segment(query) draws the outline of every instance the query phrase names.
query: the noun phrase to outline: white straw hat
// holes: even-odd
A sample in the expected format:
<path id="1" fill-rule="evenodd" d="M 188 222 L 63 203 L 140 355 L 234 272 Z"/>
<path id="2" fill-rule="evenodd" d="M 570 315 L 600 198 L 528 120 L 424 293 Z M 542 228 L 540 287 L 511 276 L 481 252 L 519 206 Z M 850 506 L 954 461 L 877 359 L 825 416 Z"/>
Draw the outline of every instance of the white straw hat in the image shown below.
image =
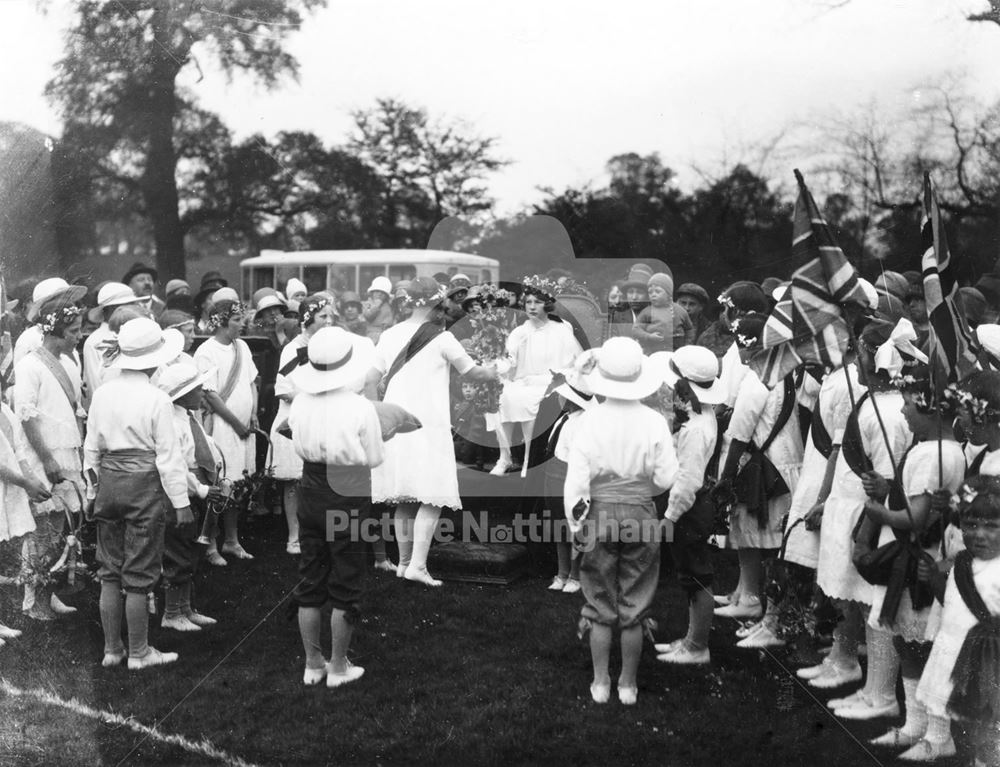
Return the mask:
<path id="1" fill-rule="evenodd" d="M 663 375 L 657 371 L 643 354 L 640 345 L 634 339 L 623 337 L 615 337 L 606 341 L 593 355 L 594 364 L 591 370 L 583 375 L 582 381 L 594 394 L 615 399 L 636 400 L 649 396 L 658 389 L 663 382 Z"/>
<path id="2" fill-rule="evenodd" d="M 1000 358 L 1000 325 L 994 324 L 980 324 L 976 329 L 975 333 L 978 340 L 984 350 L 993 356 Z"/>
<path id="3" fill-rule="evenodd" d="M 102 310 L 108 307 L 132 304 L 141 302 L 146 299 L 138 297 L 130 287 L 122 283 L 108 282 L 99 290 L 97 297 L 97 306 L 88 312 L 88 318 L 91 322 L 98 323 L 102 320 Z"/>
<path id="4" fill-rule="evenodd" d="M 179 334 L 165 334 L 156 322 L 148 318 L 142 317 L 130 320 L 121 327 L 117 339 L 119 353 L 111 362 L 110 367 L 127 370 L 146 370 L 156 368 L 175 359 L 180 353 L 183 347 L 183 337 Z"/>
<path id="5" fill-rule="evenodd" d="M 701 403 L 708 405 L 720 404 L 726 401 L 727 393 L 719 377 L 719 360 L 710 349 L 695 345 L 687 345 L 674 352 L 657 352 L 650 356 L 651 364 L 658 369 L 667 385 L 674 389 L 682 377 L 691 384 L 690 388 Z"/>
<path id="6" fill-rule="evenodd" d="M 392 295 L 392 284 L 388 278 L 383 276 L 379 276 L 374 279 L 368 289 L 367 293 L 371 293 L 373 291 L 382 291 L 388 295 Z"/>
<path id="7" fill-rule="evenodd" d="M 356 335 L 338 327 L 324 327 L 317 331 L 309 341 L 307 348 L 308 361 L 298 366 L 290 375 L 291 382 L 304 393 L 315 394 L 346 387 L 361 381 L 374 365 L 375 349 L 370 339 Z"/>
<path id="8" fill-rule="evenodd" d="M 193 365 L 186 361 L 164 367 L 160 372 L 156 385 L 169 396 L 171 400 L 175 401 L 205 382 L 212 375 L 214 371 L 201 372 Z"/>
<path id="9" fill-rule="evenodd" d="M 87 292 L 87 288 L 83 286 L 71 285 L 64 279 L 56 277 L 40 281 L 33 290 L 32 299 L 32 306 L 28 309 L 26 316 L 28 320 L 34 322 L 37 318 L 37 307 L 45 300 L 62 293 L 69 293 L 70 300 L 75 303 L 83 299 Z"/>
<path id="10" fill-rule="evenodd" d="M 297 278 L 292 277 L 286 282 L 286 295 L 290 297 L 300 293 L 307 294 L 308 290 L 305 284 Z"/>

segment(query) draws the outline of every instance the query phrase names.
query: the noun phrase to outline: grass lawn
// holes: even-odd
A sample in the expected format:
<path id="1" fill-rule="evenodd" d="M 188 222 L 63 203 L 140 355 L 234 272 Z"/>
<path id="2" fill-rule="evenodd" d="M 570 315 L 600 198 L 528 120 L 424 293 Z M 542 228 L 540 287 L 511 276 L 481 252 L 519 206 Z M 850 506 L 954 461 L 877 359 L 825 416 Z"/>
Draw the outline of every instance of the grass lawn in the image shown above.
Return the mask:
<path id="1" fill-rule="evenodd" d="M 447 583 L 438 591 L 410 584 L 384 573 L 371 574 L 364 616 L 353 642 L 352 660 L 367 669 L 363 680 L 337 690 L 302 687 L 303 654 L 295 622 L 288 620 L 282 599 L 296 583 L 295 559 L 284 552 L 284 523 L 268 516 L 247 523 L 244 544 L 258 558 L 199 574 L 197 605 L 221 623 L 196 635 L 164 631 L 151 621 L 151 642 L 160 649 L 181 653 L 178 664 L 141 673 L 101 669 L 102 639 L 95 585 L 66 599 L 79 607 L 79 615 L 51 624 L 28 623 L 18 612 L 13 587 L 2 588 L 2 616 L 26 634 L 0 650 L 0 674 L 6 685 L 0 701 L 0 765 L 220 764 L 220 759 L 151 738 L 132 751 L 144 736 L 122 722 L 108 723 L 10 690 L 39 690 L 151 726 L 158 722 L 159 731 L 202 742 L 248 763 L 266 765 L 499 764 L 760 765 L 856 765 L 892 763 L 891 754 L 868 749 L 864 742 L 885 729 L 887 722 L 840 724 L 822 705 L 833 694 L 811 695 L 784 669 L 785 655 L 734 649 L 733 622 L 720 620 L 712 639 L 713 664 L 709 669 L 679 668 L 659 663 L 648 644 L 641 664 L 638 706 L 591 703 L 589 651 L 574 633 L 582 597 L 546 591 L 551 570 L 503 587 Z M 687 618 L 684 597 L 667 576 L 657 600 L 658 642 L 680 635 Z M 733 556 L 720 553 L 720 568 L 734 581 Z"/>

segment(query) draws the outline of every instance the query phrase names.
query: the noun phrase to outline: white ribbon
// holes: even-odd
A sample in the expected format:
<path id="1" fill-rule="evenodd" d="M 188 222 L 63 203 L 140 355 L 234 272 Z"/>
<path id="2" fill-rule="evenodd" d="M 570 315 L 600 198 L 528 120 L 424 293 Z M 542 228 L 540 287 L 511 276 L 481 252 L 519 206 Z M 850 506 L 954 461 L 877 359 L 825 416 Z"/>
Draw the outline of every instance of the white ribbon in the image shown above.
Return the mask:
<path id="1" fill-rule="evenodd" d="M 877 348 L 875 355 L 875 364 L 876 370 L 886 370 L 892 378 L 899 376 L 904 366 L 903 353 L 926 365 L 929 360 L 924 353 L 914 346 L 913 341 L 917 340 L 917 335 L 911 321 L 905 318 L 901 318 L 891 332 L 888 340 Z"/>

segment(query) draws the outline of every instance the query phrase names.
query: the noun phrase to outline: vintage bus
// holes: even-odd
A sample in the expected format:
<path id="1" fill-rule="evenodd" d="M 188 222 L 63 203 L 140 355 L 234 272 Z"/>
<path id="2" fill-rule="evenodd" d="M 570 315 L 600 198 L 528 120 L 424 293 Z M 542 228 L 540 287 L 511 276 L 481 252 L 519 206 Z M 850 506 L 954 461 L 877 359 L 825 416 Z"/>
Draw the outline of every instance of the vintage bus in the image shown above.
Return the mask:
<path id="1" fill-rule="evenodd" d="M 261 288 L 271 287 L 284 292 L 288 279 L 297 278 L 303 282 L 310 294 L 323 290 L 351 291 L 364 295 L 374 278 L 380 276 L 386 277 L 394 284 L 400 280 L 443 273 L 450 275 L 465 273 L 474 283 L 495 282 L 499 281 L 499 262 L 495 259 L 450 251 L 403 249 L 373 249 L 367 250 L 286 251 L 262 250 L 259 256 L 240 261 L 242 296 L 248 297 Z"/>

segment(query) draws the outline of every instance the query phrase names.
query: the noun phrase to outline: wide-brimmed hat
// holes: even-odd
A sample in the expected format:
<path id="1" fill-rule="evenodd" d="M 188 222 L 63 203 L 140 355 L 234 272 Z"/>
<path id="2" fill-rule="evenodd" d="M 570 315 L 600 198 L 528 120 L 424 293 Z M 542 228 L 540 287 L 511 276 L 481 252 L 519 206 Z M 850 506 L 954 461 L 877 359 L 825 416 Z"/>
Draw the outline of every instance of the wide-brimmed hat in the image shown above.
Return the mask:
<path id="1" fill-rule="evenodd" d="M 213 291 L 211 295 L 211 299 L 213 303 L 217 303 L 225 301 L 239 302 L 239 294 L 232 288 L 226 286 Z"/>
<path id="2" fill-rule="evenodd" d="M 890 294 L 900 299 L 905 301 L 908 295 L 910 286 L 908 281 L 902 274 L 888 270 L 885 271 L 876 279 L 875 286 L 878 291 Z"/>
<path id="3" fill-rule="evenodd" d="M 661 373 L 666 384 L 674 389 L 682 378 L 690 384 L 690 389 L 701 403 L 708 405 L 721 404 L 727 400 L 727 392 L 723 384 L 719 379 L 719 360 L 710 349 L 695 345 L 687 345 L 674 352 L 657 352 L 650 356 L 651 362 Z"/>
<path id="4" fill-rule="evenodd" d="M 45 301 L 56 296 L 65 294 L 69 303 L 76 303 L 82 300 L 87 294 L 86 286 L 71 285 L 64 279 L 56 277 L 43 280 L 38 283 L 33 290 L 32 297 L 32 305 L 26 314 L 27 320 L 34 322 L 38 316 L 38 307 Z"/>
<path id="5" fill-rule="evenodd" d="M 360 381 L 374 365 L 375 357 L 374 346 L 370 340 L 338 327 L 324 327 L 317 331 L 310 340 L 307 347 L 308 361 L 295 369 L 290 375 L 291 382 L 302 391 L 312 395 L 345 387 Z"/>
<path id="6" fill-rule="evenodd" d="M 153 319 L 146 318 L 135 318 L 125 323 L 118 332 L 117 341 L 119 352 L 110 364 L 110 367 L 127 370 L 146 370 L 158 367 L 175 359 L 183 350 L 183 338 L 180 333 L 166 334 Z"/>
<path id="7" fill-rule="evenodd" d="M 175 401 L 190 392 L 198 386 L 203 384 L 214 374 L 214 370 L 199 371 L 197 367 L 187 362 L 178 362 L 178 363 L 164 367 L 159 374 L 156 385 L 170 397 L 171 401 Z"/>
<path id="8" fill-rule="evenodd" d="M 466 275 L 462 273 L 457 273 L 449 278 L 449 290 L 456 288 L 470 288 L 472 285 L 472 280 Z"/>
<path id="9" fill-rule="evenodd" d="M 589 372 L 585 372 L 581 379 L 588 389 L 595 394 L 616 399 L 631 400 L 641 399 L 655 392 L 663 382 L 663 378 L 650 363 L 649 359 L 643 355 L 641 347 L 634 339 L 623 337 L 615 337 L 608 340 L 598 349 L 593 352 L 593 365 L 585 364 L 583 370 L 590 368 Z"/>
<path id="10" fill-rule="evenodd" d="M 587 409 L 596 404 L 593 395 L 584 381 L 580 372 L 574 366 L 560 370 L 551 370 L 552 377 L 545 391 L 543 398 L 554 392 L 565 399 L 573 403 L 582 409 Z"/>
<path id="11" fill-rule="evenodd" d="M 253 294 L 252 301 L 256 312 L 260 312 L 272 307 L 278 307 L 284 310 L 287 305 L 286 303 L 273 288 L 261 288 Z"/>
<path id="12" fill-rule="evenodd" d="M 103 318 L 103 312 L 104 308 L 137 303 L 145 300 L 135 295 L 130 287 L 124 283 L 108 282 L 101 287 L 97 295 L 97 306 L 87 312 L 87 319 L 93 323 L 100 323 Z"/>
<path id="13" fill-rule="evenodd" d="M 984 350 L 995 358 L 1000 359 L 1000 325 L 994 324 L 980 324 L 975 331 L 977 339 Z"/>
<path id="14" fill-rule="evenodd" d="M 140 274 L 149 274 L 152 278 L 154 282 L 158 282 L 158 273 L 156 269 L 140 262 L 135 262 L 125 274 L 122 279 L 121 282 L 126 285 L 136 276 Z"/>
<path id="15" fill-rule="evenodd" d="M 383 292 L 387 295 L 392 295 L 392 284 L 388 278 L 384 276 L 380 276 L 375 278 L 374 278 L 367 291 L 369 294 L 374 291 L 379 291 Z"/>
<path id="16" fill-rule="evenodd" d="M 223 287 L 228 287 L 228 281 L 222 277 L 221 273 L 217 271 L 208 271 L 202 277 L 198 293 L 194 296 L 193 303 L 194 307 L 200 307 L 208 296 Z"/>

